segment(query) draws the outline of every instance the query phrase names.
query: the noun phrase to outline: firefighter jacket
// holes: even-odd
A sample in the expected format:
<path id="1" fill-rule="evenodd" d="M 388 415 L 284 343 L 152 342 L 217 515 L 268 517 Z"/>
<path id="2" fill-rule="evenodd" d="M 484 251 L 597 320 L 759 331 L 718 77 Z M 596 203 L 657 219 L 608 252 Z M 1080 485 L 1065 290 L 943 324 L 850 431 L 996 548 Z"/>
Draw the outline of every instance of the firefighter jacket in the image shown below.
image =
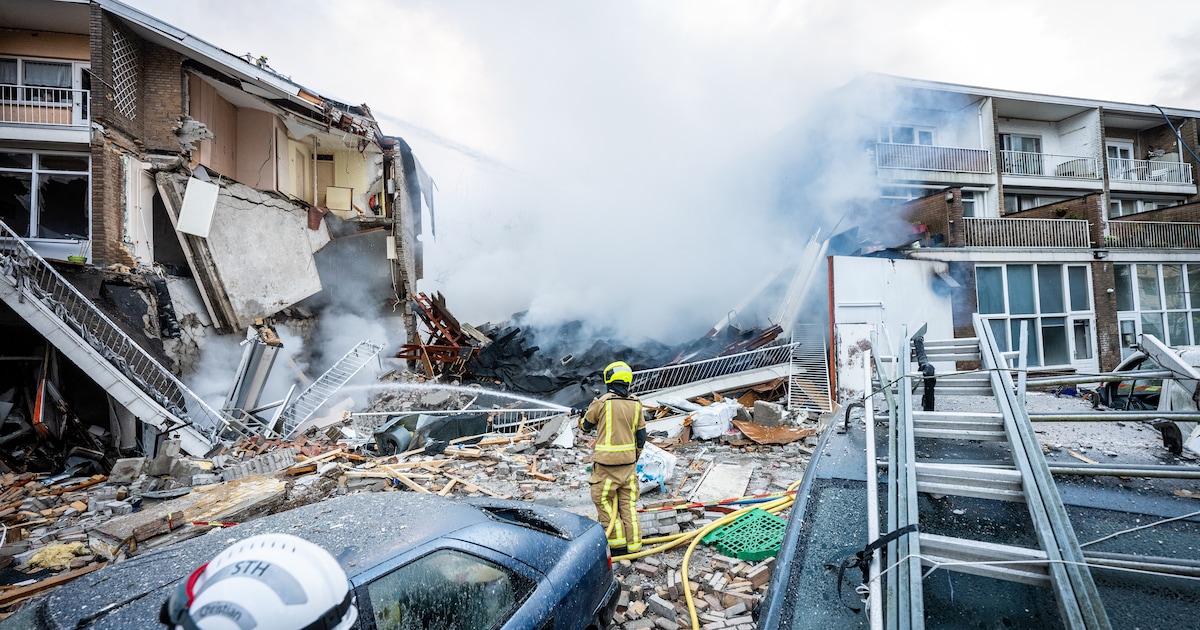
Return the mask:
<path id="1" fill-rule="evenodd" d="M 636 432 L 645 428 L 641 402 L 634 396 L 622 397 L 610 392 L 592 401 L 580 422 L 596 425 L 597 437 L 594 449 L 593 461 L 597 464 L 611 466 L 632 464 L 637 461 Z"/>

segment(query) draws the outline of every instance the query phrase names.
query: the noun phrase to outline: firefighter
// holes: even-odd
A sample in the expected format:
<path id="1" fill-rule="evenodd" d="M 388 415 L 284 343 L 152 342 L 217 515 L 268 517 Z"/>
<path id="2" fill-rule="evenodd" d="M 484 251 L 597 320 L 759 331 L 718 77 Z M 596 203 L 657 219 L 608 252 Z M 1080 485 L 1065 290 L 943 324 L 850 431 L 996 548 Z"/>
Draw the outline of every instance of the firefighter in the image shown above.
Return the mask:
<path id="1" fill-rule="evenodd" d="M 617 361 L 608 365 L 602 372 L 608 392 L 592 402 L 578 422 L 583 433 L 597 432 L 593 455 L 593 471 L 589 480 L 592 500 L 597 509 L 599 521 L 605 529 L 611 552 L 615 556 L 636 552 L 641 548 L 641 538 L 636 509 L 639 487 L 636 466 L 645 445 L 647 434 L 641 402 L 628 392 L 632 379 L 632 369 L 625 362 Z"/>

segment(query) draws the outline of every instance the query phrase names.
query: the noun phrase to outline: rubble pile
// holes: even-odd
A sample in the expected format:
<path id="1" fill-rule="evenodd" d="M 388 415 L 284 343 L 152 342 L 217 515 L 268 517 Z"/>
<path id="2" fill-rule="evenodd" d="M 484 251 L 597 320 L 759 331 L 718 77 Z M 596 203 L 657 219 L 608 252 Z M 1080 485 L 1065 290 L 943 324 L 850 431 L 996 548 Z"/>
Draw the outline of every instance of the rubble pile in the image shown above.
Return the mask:
<path id="1" fill-rule="evenodd" d="M 689 565 L 689 577 L 686 588 L 690 589 L 702 630 L 730 629 L 751 630 L 756 627 L 752 613 L 763 599 L 774 563 L 772 558 L 757 562 L 748 562 L 722 555 L 700 546 Z M 671 630 L 688 626 L 690 621 L 683 594 L 684 582 L 681 570 L 682 552 L 669 552 L 632 561 L 622 560 L 614 564 L 614 570 L 622 587 L 614 623 L 627 630 L 656 628 Z"/>
<path id="2" fill-rule="evenodd" d="M 484 390 L 455 384 L 441 389 L 421 387 L 426 378 L 408 373 L 389 373 L 369 406 L 376 415 L 354 418 L 286 440 L 255 436 L 218 449 L 203 459 L 181 453 L 178 441 L 166 441 L 155 458 L 119 459 L 108 475 L 77 476 L 26 473 L 0 476 L 0 521 L 6 528 L 0 563 L 27 575 L 9 576 L 0 587 L 0 614 L 37 594 L 111 562 L 268 514 L 352 492 L 406 492 L 528 500 L 593 516 L 588 486 L 591 444 L 575 430 L 573 417 L 533 422 L 506 433 L 488 431 L 453 439 L 433 450 L 419 446 L 395 455 L 380 454 L 362 432 L 397 415 L 437 409 L 461 410 L 482 405 L 498 406 Z M 698 530 L 742 505 L 720 505 L 721 501 L 752 495 L 778 496 L 801 476 L 816 439 L 818 420 L 757 399 L 768 394 L 747 392 L 749 409 L 717 394 L 680 405 L 698 408 L 737 407 L 737 413 L 714 440 L 693 437 L 690 424 L 704 411 L 656 410 L 662 419 L 648 423 L 651 447 L 673 462 L 667 474 L 643 476 L 641 527 L 645 540 Z M 687 582 L 679 573 L 683 547 L 613 564 L 622 588 L 618 620 L 625 628 L 682 627 L 689 621 L 683 593 L 685 581 L 692 590 L 703 628 L 753 627 L 750 615 L 762 598 L 770 571 L 770 561 L 740 561 L 702 545 L 693 557 Z M 768 431 L 786 431 L 784 438 L 764 436 Z"/>

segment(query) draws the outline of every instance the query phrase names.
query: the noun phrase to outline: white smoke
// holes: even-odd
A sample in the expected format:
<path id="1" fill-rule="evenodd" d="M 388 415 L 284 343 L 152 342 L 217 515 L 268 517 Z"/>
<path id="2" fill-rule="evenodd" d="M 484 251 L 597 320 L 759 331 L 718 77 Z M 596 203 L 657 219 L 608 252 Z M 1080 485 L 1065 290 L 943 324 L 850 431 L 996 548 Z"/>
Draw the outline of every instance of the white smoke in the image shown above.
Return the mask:
<path id="1" fill-rule="evenodd" d="M 526 308 L 537 323 L 582 317 L 626 335 L 678 340 L 702 334 L 781 260 L 794 257 L 811 232 L 859 210 L 855 200 L 874 193 L 854 169 L 856 126 L 841 127 L 820 104 L 826 92 L 869 70 L 976 85 L 1141 102 L 1178 91 L 1171 81 L 1192 63 L 1170 46 L 1187 40 L 1200 7 L 1184 0 L 1166 0 L 1153 11 L 1130 11 L 1115 0 L 1040 2 L 810 0 L 797 2 L 688 0 L 576 4 L 542 0 L 522 3 L 360 2 L 158 3 L 136 0 L 131 3 L 231 51 L 268 55 L 270 65 L 334 99 L 371 104 L 388 133 L 405 137 L 436 182 L 438 239 L 425 235 L 426 277 L 420 289 L 445 293 L 450 309 L 464 322 L 496 321 Z M 1099 33 L 1153 32 L 1138 43 L 1139 54 L 1095 56 Z M 238 24 L 272 24 L 272 28 L 237 29 Z M 983 34 L 1005 33 L 994 42 Z"/>

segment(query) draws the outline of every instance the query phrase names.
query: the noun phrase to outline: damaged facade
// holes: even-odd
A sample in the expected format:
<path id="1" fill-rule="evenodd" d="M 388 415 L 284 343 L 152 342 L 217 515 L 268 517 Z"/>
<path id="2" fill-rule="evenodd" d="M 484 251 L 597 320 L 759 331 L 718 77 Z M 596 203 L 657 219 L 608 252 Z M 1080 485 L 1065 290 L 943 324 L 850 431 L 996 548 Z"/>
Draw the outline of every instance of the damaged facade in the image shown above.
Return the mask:
<path id="1" fill-rule="evenodd" d="M 384 136 L 367 105 L 347 105 L 317 94 L 267 66 L 264 58 L 238 57 L 121 3 L 25 0 L 0 7 L 0 219 L 3 223 L 2 342 L 0 460 L 14 470 L 59 468 L 71 458 L 93 460 L 106 469 L 115 453 L 154 452 L 164 437 L 180 437 L 186 452 L 202 454 L 224 435 L 230 417 L 199 400 L 179 379 L 196 361 L 209 334 L 243 335 L 258 319 L 310 314 L 338 281 L 363 285 L 368 299 L 415 329 L 409 301 L 422 274 L 422 204 L 432 213 L 432 182 L 403 138 Z"/>
<path id="2" fill-rule="evenodd" d="M 903 244 L 906 257 L 949 262 L 948 276 L 954 280 L 954 330 L 961 336 L 971 336 L 971 313 L 986 315 L 1003 351 L 1015 349 L 1021 325 L 1030 324 L 1029 365 L 1092 372 L 1114 369 L 1142 333 L 1150 333 L 1176 347 L 1200 342 L 1200 203 L 1196 183 L 1199 111 L 997 90 L 873 75 L 863 80 L 883 85 L 896 107 L 889 120 L 878 120 L 874 139 L 867 148 L 883 201 L 903 223 L 904 234 L 880 238 L 890 245 Z"/>

